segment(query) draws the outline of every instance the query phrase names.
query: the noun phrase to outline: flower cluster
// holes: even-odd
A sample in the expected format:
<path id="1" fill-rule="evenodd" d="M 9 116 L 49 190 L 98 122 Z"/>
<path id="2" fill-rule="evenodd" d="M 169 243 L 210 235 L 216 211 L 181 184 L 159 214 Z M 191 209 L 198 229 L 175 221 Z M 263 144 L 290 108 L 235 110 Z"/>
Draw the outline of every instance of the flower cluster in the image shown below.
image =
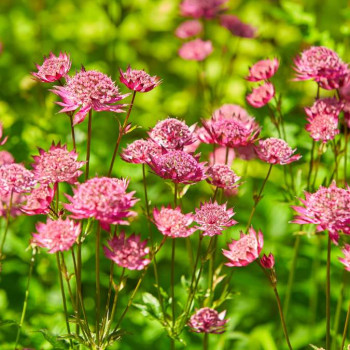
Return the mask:
<path id="1" fill-rule="evenodd" d="M 206 307 L 196 311 L 196 313 L 192 315 L 188 323 L 188 325 L 193 332 L 200 333 L 207 333 L 220 334 L 226 330 L 224 329 L 225 325 L 229 320 L 225 319 L 226 311 L 219 313 L 216 310 Z"/>
<path id="2" fill-rule="evenodd" d="M 36 182 L 35 178 L 33 173 L 25 168 L 22 164 L 13 163 L 9 164 L 6 164 L 0 167 L 0 195 L 8 194 L 12 192 L 21 193 L 29 192 L 34 186 Z"/>
<path id="3" fill-rule="evenodd" d="M 131 69 L 130 64 L 124 73 L 120 68 L 120 81 L 129 89 L 138 92 L 146 92 L 150 91 L 160 84 L 161 82 L 160 78 L 156 76 L 151 76 L 143 70 L 137 70 Z"/>

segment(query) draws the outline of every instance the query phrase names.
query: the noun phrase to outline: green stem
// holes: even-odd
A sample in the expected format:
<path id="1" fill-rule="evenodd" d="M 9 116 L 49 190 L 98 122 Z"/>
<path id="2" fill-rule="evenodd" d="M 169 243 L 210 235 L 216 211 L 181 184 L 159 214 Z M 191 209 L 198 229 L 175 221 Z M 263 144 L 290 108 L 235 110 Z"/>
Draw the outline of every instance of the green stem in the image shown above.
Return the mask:
<path id="1" fill-rule="evenodd" d="M 59 184 L 57 181 L 56 186 L 56 212 L 58 216 L 59 210 Z"/>
<path id="2" fill-rule="evenodd" d="M 203 342 L 203 350 L 208 350 L 209 348 L 209 335 L 208 333 L 204 333 Z"/>
<path id="3" fill-rule="evenodd" d="M 99 223 L 98 222 L 98 226 L 96 234 L 96 249 L 95 260 L 96 282 L 96 301 L 95 299 L 96 305 L 96 341 L 98 347 L 100 343 L 100 300 L 101 302 L 100 295 L 100 241 L 101 227 Z"/>
<path id="4" fill-rule="evenodd" d="M 172 242 L 172 246 L 171 265 L 171 290 L 172 310 L 172 326 L 174 329 L 176 319 L 175 310 L 175 294 L 174 290 L 175 286 L 174 280 L 175 268 L 175 251 L 176 241 L 173 237 Z"/>
<path id="5" fill-rule="evenodd" d="M 209 287 L 208 285 L 209 293 L 209 299 L 208 304 L 210 308 L 214 296 L 213 283 L 214 278 L 215 262 L 215 255 L 217 243 L 217 235 L 216 235 L 212 237 L 210 243 L 208 244 L 213 246 L 211 249 L 212 252 L 209 259 L 209 273 L 208 277 Z"/>
<path id="6" fill-rule="evenodd" d="M 86 164 L 85 181 L 88 179 L 89 175 L 90 156 L 91 142 L 91 136 L 92 118 L 92 110 L 89 111 L 88 122 L 88 132 L 87 145 Z"/>
<path id="7" fill-rule="evenodd" d="M 331 342 L 330 335 L 330 287 L 331 289 L 330 280 L 330 269 L 331 249 L 331 239 L 329 235 L 328 235 L 327 256 L 327 266 L 326 287 L 326 350 L 330 349 L 330 340 Z"/>
<path id="8" fill-rule="evenodd" d="M 310 190 L 311 180 L 311 176 L 313 168 L 314 162 L 313 157 L 314 159 L 314 155 L 315 145 L 316 143 L 314 139 L 312 142 L 312 144 L 311 153 L 309 165 L 309 169 L 307 181 L 307 188 L 308 192 Z"/>
<path id="9" fill-rule="evenodd" d="M 71 133 L 73 145 L 74 152 L 76 149 L 75 133 L 73 122 L 73 118 L 72 114 L 69 114 L 71 129 Z"/>
<path id="10" fill-rule="evenodd" d="M 346 336 L 348 328 L 349 321 L 350 315 L 350 302 L 349 304 L 348 310 L 347 312 L 346 319 L 345 323 L 344 328 L 340 350 L 343 350 L 344 349 L 345 339 L 346 341 Z"/>

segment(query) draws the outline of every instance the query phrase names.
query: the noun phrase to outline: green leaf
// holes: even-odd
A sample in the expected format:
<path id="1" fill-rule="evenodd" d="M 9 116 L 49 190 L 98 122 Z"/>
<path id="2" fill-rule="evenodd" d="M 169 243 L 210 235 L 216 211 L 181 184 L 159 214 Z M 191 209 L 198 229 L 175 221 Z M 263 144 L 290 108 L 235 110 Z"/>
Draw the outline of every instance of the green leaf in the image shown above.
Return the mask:
<path id="1" fill-rule="evenodd" d="M 63 337 L 61 336 L 57 336 L 49 334 L 46 329 L 42 329 L 35 332 L 41 333 L 44 337 L 54 348 L 54 349 L 61 350 L 67 350 L 69 349 L 69 345 L 63 340 L 61 340 L 59 339 Z"/>
<path id="2" fill-rule="evenodd" d="M 0 320 L 0 327 L 4 326 L 8 326 L 15 325 L 17 327 L 19 326 L 18 322 L 17 322 L 13 320 Z"/>

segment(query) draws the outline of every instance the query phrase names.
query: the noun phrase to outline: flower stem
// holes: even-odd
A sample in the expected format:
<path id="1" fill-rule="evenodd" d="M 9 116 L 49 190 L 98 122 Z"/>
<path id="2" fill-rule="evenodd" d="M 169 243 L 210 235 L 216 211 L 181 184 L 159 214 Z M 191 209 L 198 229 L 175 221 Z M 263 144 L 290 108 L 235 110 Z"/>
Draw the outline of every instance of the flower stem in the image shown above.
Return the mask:
<path id="1" fill-rule="evenodd" d="M 345 139 L 344 154 L 344 182 L 347 183 L 347 160 L 348 154 L 347 156 L 348 150 L 348 141 L 349 133 L 348 124 L 346 120 L 344 123 L 345 132 L 344 130 L 344 134 Z"/>
<path id="2" fill-rule="evenodd" d="M 100 289 L 100 241 L 101 227 L 99 223 L 98 222 L 98 226 L 96 234 L 96 250 L 95 257 L 96 279 L 96 330 L 96 341 L 98 347 L 100 343 Z"/>
<path id="3" fill-rule="evenodd" d="M 326 350 L 330 349 L 330 340 L 331 342 L 330 335 L 330 287 L 331 289 L 330 280 L 330 269 L 331 249 L 331 239 L 329 235 L 328 235 L 327 256 L 327 266 L 326 287 Z"/>
<path id="4" fill-rule="evenodd" d="M 209 335 L 208 333 L 204 333 L 203 342 L 203 350 L 208 350 L 209 348 Z"/>
<path id="5" fill-rule="evenodd" d="M 211 252 L 209 260 L 209 273 L 208 277 L 209 287 L 208 285 L 209 293 L 209 299 L 208 303 L 210 308 L 214 296 L 213 283 L 214 278 L 215 262 L 215 255 L 217 243 L 217 235 L 216 235 L 211 238 L 211 240 L 208 246 L 213 246 L 210 248 Z"/>
<path id="6" fill-rule="evenodd" d="M 9 227 L 10 223 L 10 217 L 12 208 L 13 198 L 13 191 L 11 191 L 10 198 L 10 200 L 6 215 L 6 221 L 5 228 L 2 240 L 0 246 L 0 273 L 1 271 L 1 260 L 3 260 L 3 250 L 5 242 Z"/>
<path id="7" fill-rule="evenodd" d="M 311 180 L 311 176 L 313 168 L 314 162 L 314 155 L 315 145 L 316 143 L 314 139 L 312 142 L 312 144 L 311 153 L 309 165 L 309 169 L 307 181 L 307 189 L 309 192 L 310 188 Z"/>
<path id="8" fill-rule="evenodd" d="M 344 328 L 342 339 L 342 341 L 340 349 L 342 350 L 344 349 L 345 339 L 346 341 L 346 336 L 348 328 L 349 321 L 350 315 L 350 302 L 349 304 L 348 310 L 347 312 L 346 319 L 345 323 Z"/>
<path id="9" fill-rule="evenodd" d="M 90 156 L 91 140 L 91 135 L 92 117 L 92 110 L 89 111 L 88 122 L 88 132 L 87 145 L 86 164 L 85 181 L 88 179 L 89 175 Z"/>
<path id="10" fill-rule="evenodd" d="M 72 114 L 69 114 L 71 129 L 71 134 L 72 138 L 73 146 L 74 151 L 76 151 L 76 145 L 75 136 L 75 132 L 73 122 L 73 118 Z"/>
<path id="11" fill-rule="evenodd" d="M 174 283 L 174 279 L 175 261 L 175 253 L 176 241 L 173 237 L 172 242 L 172 246 L 171 265 L 171 290 L 172 308 L 172 326 L 174 329 L 176 319 L 175 314 L 175 296 L 174 287 L 175 287 Z"/>

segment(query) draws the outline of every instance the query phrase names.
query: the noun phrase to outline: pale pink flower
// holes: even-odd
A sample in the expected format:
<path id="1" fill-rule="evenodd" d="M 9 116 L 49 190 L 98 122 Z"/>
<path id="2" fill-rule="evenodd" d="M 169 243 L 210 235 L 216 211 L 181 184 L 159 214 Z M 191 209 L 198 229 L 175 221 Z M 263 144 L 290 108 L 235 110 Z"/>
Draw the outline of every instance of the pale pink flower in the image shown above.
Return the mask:
<path id="1" fill-rule="evenodd" d="M 0 166 L 7 164 L 11 164 L 14 163 L 14 159 L 12 155 L 9 152 L 5 151 L 0 151 Z"/>
<path id="2" fill-rule="evenodd" d="M 38 223 L 36 226 L 37 233 L 33 233 L 32 243 L 40 247 L 49 249 L 48 253 L 55 253 L 59 251 L 65 251 L 70 249 L 80 234 L 81 230 L 80 222 L 79 224 L 69 219 L 64 219 L 59 218 L 56 220 L 47 219 L 47 223 Z"/>
<path id="3" fill-rule="evenodd" d="M 277 58 L 273 58 L 275 59 L 269 59 L 261 60 L 256 63 L 251 67 L 249 69 L 249 74 L 246 78 L 247 80 L 252 82 L 256 82 L 269 79 L 273 76 L 274 76 L 279 67 L 279 62 Z"/>
<path id="4" fill-rule="evenodd" d="M 162 155 L 153 158 L 149 165 L 156 174 L 161 177 L 165 179 L 169 179 L 176 183 L 180 183 L 189 184 L 198 182 L 206 178 L 206 168 L 204 162 L 200 163 L 199 160 L 200 155 L 193 156 L 183 151 L 177 150 L 172 150 Z"/>
<path id="5" fill-rule="evenodd" d="M 217 15 L 226 9 L 221 6 L 229 0 L 183 0 L 180 5 L 180 9 L 181 15 L 187 17 L 200 18 L 202 17 L 206 19 L 213 19 Z"/>
<path id="6" fill-rule="evenodd" d="M 315 46 L 303 51 L 299 57 L 294 60 L 295 65 L 294 69 L 297 74 L 295 80 L 300 81 L 312 79 L 318 83 L 320 87 L 329 90 L 338 88 L 342 85 L 345 78 L 348 73 L 348 67 L 339 57 L 337 53 L 332 50 L 322 46 Z"/>
<path id="7" fill-rule="evenodd" d="M 120 81 L 130 90 L 138 92 L 146 92 L 150 91 L 160 84 L 161 82 L 160 78 L 156 76 L 151 76 L 143 70 L 139 70 L 131 69 L 130 64 L 124 73 L 120 68 Z"/>
<path id="8" fill-rule="evenodd" d="M 274 255 L 271 253 L 267 256 L 264 254 L 260 259 L 260 264 L 266 269 L 272 269 L 274 267 L 275 263 Z"/>
<path id="9" fill-rule="evenodd" d="M 350 245 L 346 243 L 342 251 L 344 255 L 344 258 L 338 258 L 339 260 L 344 266 L 347 271 L 350 271 Z"/>
<path id="10" fill-rule="evenodd" d="M 272 164 L 278 164 L 282 165 L 291 163 L 300 159 L 302 155 L 298 154 L 292 155 L 295 153 L 296 149 L 293 150 L 284 140 L 276 138 L 268 138 L 264 140 L 259 140 L 259 144 L 256 148 L 256 152 L 259 158 L 263 161 Z"/>
<path id="11" fill-rule="evenodd" d="M 183 44 L 179 50 L 179 56 L 184 59 L 187 60 L 201 61 L 208 57 L 212 52 L 213 50 L 212 42 L 210 40 L 204 41 L 200 39 L 196 39 L 191 41 L 190 41 Z"/>
<path id="12" fill-rule="evenodd" d="M 133 197 L 135 191 L 130 192 L 126 192 L 129 182 L 124 179 L 101 177 L 95 177 L 79 185 L 73 190 L 74 194 L 73 196 L 66 195 L 70 202 L 70 204 L 65 204 L 64 207 L 73 214 L 72 218 L 78 219 L 89 218 L 94 218 L 99 221 L 105 229 L 110 224 L 121 224 L 126 225 L 130 224 L 125 219 L 129 217 L 136 216 L 135 212 L 130 210 L 138 200 Z"/>
<path id="13" fill-rule="evenodd" d="M 246 160 L 248 160 L 253 159 L 257 157 L 254 144 L 250 144 L 243 146 L 239 146 L 235 148 L 236 156 L 241 159 Z"/>
<path id="14" fill-rule="evenodd" d="M 50 186 L 41 184 L 39 187 L 34 188 L 28 196 L 26 196 L 26 203 L 21 209 L 25 214 L 29 215 L 48 214 L 50 211 L 50 206 L 53 200 L 55 193 L 56 187 L 52 188 Z"/>
<path id="15" fill-rule="evenodd" d="M 236 189 L 240 185 L 238 182 L 241 178 L 235 174 L 235 173 L 228 165 L 224 164 L 214 164 L 214 165 L 208 168 L 207 173 L 208 179 L 207 177 L 207 182 L 217 187 L 222 188 L 227 190 L 230 189 Z"/>
<path id="16" fill-rule="evenodd" d="M 120 94 L 119 89 L 108 76 L 100 72 L 92 70 L 87 71 L 83 68 L 72 77 L 67 77 L 67 81 L 65 86 L 56 86 L 51 91 L 62 98 L 62 102 L 58 102 L 56 103 L 63 107 L 60 111 L 60 113 L 70 112 L 79 110 L 74 117 L 74 125 L 81 123 L 86 117 L 90 110 L 101 111 L 109 111 L 117 113 L 124 112 L 122 108 L 126 105 L 112 105 L 116 102 L 128 96 L 128 94 L 122 95 Z"/>
<path id="17" fill-rule="evenodd" d="M 4 145 L 7 142 L 8 136 L 7 136 L 3 138 L 2 139 L 3 135 L 3 126 L 1 122 L 0 123 L 0 146 Z"/>
<path id="18" fill-rule="evenodd" d="M 120 236 L 115 236 L 107 242 L 109 247 L 104 246 L 104 251 L 107 258 L 115 262 L 118 266 L 132 270 L 141 270 L 145 268 L 151 261 L 150 259 L 145 259 L 145 255 L 149 254 L 149 249 L 150 248 L 146 247 L 147 241 L 141 241 L 141 237 L 134 234 L 128 237 L 126 237 L 123 231 L 118 235 Z"/>
<path id="19" fill-rule="evenodd" d="M 321 186 L 315 193 L 311 193 L 305 192 L 305 199 L 299 199 L 304 206 L 291 206 L 298 214 L 293 220 L 292 223 L 303 224 L 313 224 L 317 225 L 317 232 L 320 232 L 328 230 L 331 239 L 337 244 L 339 236 L 339 230 L 346 234 L 350 234 L 350 189 L 337 188 L 335 180 L 329 187 L 325 187 Z"/>
<path id="20" fill-rule="evenodd" d="M 229 250 L 222 250 L 224 256 L 226 256 L 230 261 L 224 265 L 232 267 L 239 267 L 246 266 L 251 263 L 258 258 L 263 246 L 263 234 L 259 229 L 258 235 L 253 227 L 250 227 L 248 235 L 241 232 L 240 239 L 236 241 L 234 240 L 230 243 L 228 245 Z"/>
<path id="21" fill-rule="evenodd" d="M 265 106 L 275 95 L 275 91 L 274 86 L 272 83 L 268 82 L 264 84 L 252 89 L 252 92 L 246 96 L 246 99 L 248 103 L 252 106 L 256 108 L 259 108 Z"/>
<path id="22" fill-rule="evenodd" d="M 71 67 L 71 63 L 69 55 L 65 53 L 60 52 L 59 56 L 55 56 L 51 51 L 49 57 L 44 57 L 44 61 L 41 66 L 36 64 L 36 68 L 38 69 L 38 73 L 32 73 L 33 76 L 40 81 L 48 83 L 54 82 L 66 77 Z"/>
<path id="23" fill-rule="evenodd" d="M 189 20 L 182 23 L 176 28 L 175 33 L 175 34 L 178 38 L 185 39 L 195 36 L 199 34 L 203 31 L 203 27 L 202 23 L 198 20 Z"/>
<path id="24" fill-rule="evenodd" d="M 226 311 L 219 313 L 215 310 L 207 307 L 197 310 L 191 317 L 187 325 L 191 328 L 191 331 L 198 333 L 205 333 L 222 334 L 225 330 L 225 325 L 229 320 L 225 319 Z"/>
<path id="25" fill-rule="evenodd" d="M 235 158 L 235 150 L 231 148 L 223 147 L 219 147 L 215 149 L 215 151 L 210 153 L 209 158 L 209 163 L 210 165 L 219 164 L 226 164 L 230 166 Z M 226 154 L 227 156 L 227 163 L 226 160 Z"/>
<path id="26" fill-rule="evenodd" d="M 160 211 L 156 208 L 154 208 L 153 213 L 154 222 L 160 232 L 165 236 L 173 238 L 184 237 L 188 237 L 196 231 L 196 227 L 189 227 L 192 223 L 194 219 L 193 214 L 190 213 L 186 214 L 181 213 L 181 209 L 178 207 L 174 209 L 170 207 L 162 207 Z"/>
<path id="27" fill-rule="evenodd" d="M 228 14 L 224 15 L 220 15 L 220 23 L 222 27 L 224 27 L 230 31 L 233 35 L 244 38 L 252 38 L 256 37 L 256 33 L 257 29 L 254 27 L 241 21 L 237 16 L 236 16 Z"/>
<path id="28" fill-rule="evenodd" d="M 232 119 L 239 120 L 243 122 L 250 123 L 254 122 L 254 118 L 250 116 L 249 115 L 247 111 L 242 107 L 238 105 L 234 104 L 224 104 L 219 108 L 214 111 L 213 115 L 213 119 L 217 120 L 226 119 Z"/>
<path id="29" fill-rule="evenodd" d="M 151 140 L 140 139 L 135 141 L 130 144 L 122 151 L 121 158 L 125 161 L 130 163 L 139 164 L 143 164 L 147 163 L 151 161 L 151 157 L 156 157 L 162 155 L 162 148 L 156 143 Z"/>
<path id="30" fill-rule="evenodd" d="M 16 192 L 12 193 L 12 200 L 11 197 L 11 193 L 3 194 L 0 193 L 0 217 L 7 217 L 8 211 L 10 208 L 10 203 L 11 201 L 11 205 L 10 216 L 15 217 L 20 215 L 23 214 L 21 210 L 23 204 L 25 200 L 25 196 L 21 193 L 14 193 Z"/>
<path id="31" fill-rule="evenodd" d="M 227 204 L 220 205 L 215 201 L 213 204 L 211 201 L 206 203 L 201 204 L 200 209 L 196 208 L 196 212 L 194 216 L 194 221 L 199 225 L 197 228 L 198 230 L 203 231 L 203 236 L 211 236 L 218 235 L 222 234 L 222 231 L 236 224 L 237 222 L 231 219 L 234 214 L 233 209 L 226 209 Z"/>
<path id="32" fill-rule="evenodd" d="M 86 163 L 83 161 L 77 161 L 79 155 L 74 151 L 68 151 L 66 145 L 61 146 L 60 142 L 56 145 L 53 143 L 47 152 L 40 148 L 39 149 L 39 156 L 33 156 L 34 161 L 33 165 L 33 172 L 37 181 L 43 184 L 66 182 L 70 184 L 75 184 L 82 173 L 79 169 Z"/>
<path id="33" fill-rule="evenodd" d="M 0 195 L 8 194 L 12 192 L 21 193 L 29 192 L 34 186 L 36 182 L 34 178 L 34 174 L 30 171 L 25 168 L 22 164 L 12 163 L 11 164 L 7 164 L 0 167 Z"/>

